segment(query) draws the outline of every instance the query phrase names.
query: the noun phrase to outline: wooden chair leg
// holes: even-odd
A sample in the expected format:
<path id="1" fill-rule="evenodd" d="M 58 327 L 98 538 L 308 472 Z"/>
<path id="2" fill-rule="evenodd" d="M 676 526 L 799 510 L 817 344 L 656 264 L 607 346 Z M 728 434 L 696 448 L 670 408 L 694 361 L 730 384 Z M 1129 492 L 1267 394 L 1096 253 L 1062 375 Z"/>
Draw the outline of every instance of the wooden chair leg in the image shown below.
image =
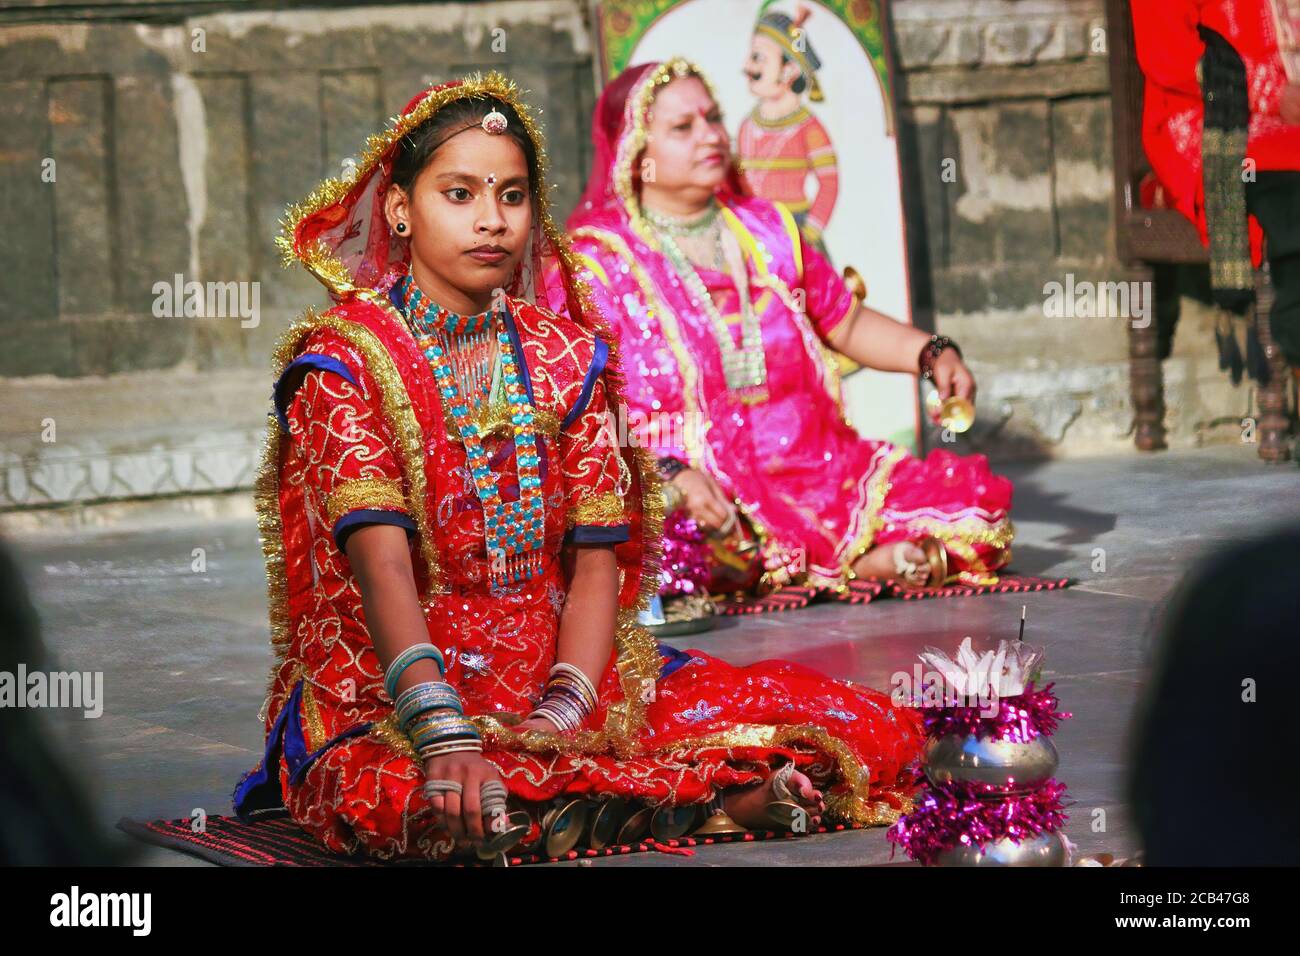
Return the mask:
<path id="1" fill-rule="evenodd" d="M 1135 425 L 1135 445 L 1139 450 L 1150 451 L 1167 448 L 1164 420 L 1165 411 L 1162 367 L 1158 352 L 1158 330 L 1154 317 L 1143 329 L 1129 322 L 1130 383 Z M 1151 271 L 1145 271 L 1140 278 L 1148 281 L 1152 279 Z"/>
<path id="2" fill-rule="evenodd" d="M 1259 444 L 1258 454 L 1262 460 L 1273 463 L 1282 463 L 1290 459 L 1290 450 L 1287 438 L 1289 427 L 1287 400 L 1288 383 L 1291 377 L 1290 371 L 1271 334 L 1270 316 L 1274 297 L 1267 261 L 1256 274 L 1256 292 L 1255 315 L 1256 331 L 1269 367 L 1269 382 L 1259 390 L 1260 421 L 1258 430 Z"/>

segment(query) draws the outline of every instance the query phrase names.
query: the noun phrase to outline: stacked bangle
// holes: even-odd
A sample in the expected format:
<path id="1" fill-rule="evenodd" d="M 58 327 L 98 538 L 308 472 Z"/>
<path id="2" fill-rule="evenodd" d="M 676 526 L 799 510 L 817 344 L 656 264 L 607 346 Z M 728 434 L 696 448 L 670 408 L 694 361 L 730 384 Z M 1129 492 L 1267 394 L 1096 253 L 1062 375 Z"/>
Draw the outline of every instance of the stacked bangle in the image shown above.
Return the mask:
<path id="1" fill-rule="evenodd" d="M 405 669 L 421 659 L 433 659 L 437 664 L 442 675 L 446 672 L 445 659 L 439 649 L 431 643 L 417 643 L 402 650 L 387 668 L 384 680 L 385 691 L 394 701 L 395 715 L 399 725 L 423 759 L 461 751 L 482 751 L 482 741 L 475 725 L 463 716 L 463 705 L 456 688 L 444 681 L 426 681 L 415 684 L 399 694 L 396 686 Z"/>
<path id="2" fill-rule="evenodd" d="M 578 730 L 596 709 L 597 701 L 596 689 L 588 677 L 578 667 L 563 662 L 553 665 L 541 701 L 528 718 L 542 717 L 550 721 L 561 731 Z"/>
<path id="3" fill-rule="evenodd" d="M 453 710 L 456 714 L 463 714 L 462 702 L 455 688 L 445 682 L 424 682 L 413 686 L 399 695 L 395 704 L 395 711 L 400 726 L 405 731 L 415 718 L 421 714 L 432 710 L 443 709 Z"/>
<path id="4" fill-rule="evenodd" d="M 414 718 L 407 732 L 412 742 L 422 759 L 463 751 L 482 751 L 481 736 L 473 723 L 459 714 L 442 714 L 427 712 Z"/>
<path id="5" fill-rule="evenodd" d="M 918 362 L 921 378 L 927 380 L 931 379 L 933 375 L 933 364 L 944 350 L 951 348 L 961 357 L 961 350 L 949 337 L 935 334 L 930 336 L 930 340 L 921 351 Z"/>
<path id="6" fill-rule="evenodd" d="M 417 643 L 406 648 L 397 655 L 388 668 L 385 675 L 385 690 L 390 698 L 395 698 L 397 694 L 396 685 L 402 673 L 411 665 L 420 659 L 432 659 L 436 661 L 441 674 L 445 674 L 446 670 L 445 660 L 440 650 L 431 643 Z"/>

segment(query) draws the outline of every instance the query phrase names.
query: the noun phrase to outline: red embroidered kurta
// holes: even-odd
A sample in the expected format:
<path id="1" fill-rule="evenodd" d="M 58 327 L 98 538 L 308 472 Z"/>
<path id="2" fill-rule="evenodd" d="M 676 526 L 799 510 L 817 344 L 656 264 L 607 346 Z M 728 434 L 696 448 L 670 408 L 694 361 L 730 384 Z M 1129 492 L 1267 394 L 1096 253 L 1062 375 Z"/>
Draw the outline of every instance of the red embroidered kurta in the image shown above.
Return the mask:
<path id="1" fill-rule="evenodd" d="M 792 758 L 829 791 L 828 814 L 861 822 L 891 822 L 904 804 L 905 767 L 916 758 L 922 740 L 914 710 L 893 708 L 884 694 L 777 660 L 736 669 L 701 652 L 661 648 L 625 614 L 599 692 L 599 707 L 584 730 L 569 735 L 517 734 L 508 726 L 536 705 L 554 658 L 566 587 L 560 556 L 564 547 L 637 539 L 648 474 L 634 474 L 607 427 L 606 345 L 587 329 L 514 298 L 508 323 L 535 411 L 546 514 L 542 573 L 524 582 L 499 588 L 489 581 L 482 508 L 468 474 L 464 447 L 444 423 L 432 374 L 397 312 L 371 293 L 291 330 L 279 356 L 283 370 L 275 391 L 278 418 L 258 488 L 262 532 L 268 548 L 277 659 L 266 713 L 267 755 L 235 791 L 236 812 L 246 816 L 283 803 L 294 819 L 332 850 L 396 857 L 445 858 L 454 848 L 423 797 L 424 770 L 397 725 L 366 625 L 360 592 L 342 545 L 350 531 L 367 522 L 387 522 L 407 528 L 430 640 L 445 652 L 448 680 L 484 736 L 484 756 L 499 769 L 513 798 L 536 802 L 562 794 L 619 795 L 661 804 L 705 802 L 717 788 L 762 780 L 782 756 Z M 504 501 L 518 500 L 510 417 L 488 413 L 479 424 Z"/>

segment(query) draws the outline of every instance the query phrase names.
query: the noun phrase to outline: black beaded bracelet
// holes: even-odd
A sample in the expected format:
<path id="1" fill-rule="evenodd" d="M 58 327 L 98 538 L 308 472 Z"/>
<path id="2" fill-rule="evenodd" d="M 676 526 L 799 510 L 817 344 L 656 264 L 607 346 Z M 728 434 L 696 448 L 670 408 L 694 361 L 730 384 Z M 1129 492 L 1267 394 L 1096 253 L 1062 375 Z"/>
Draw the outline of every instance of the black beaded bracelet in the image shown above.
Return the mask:
<path id="1" fill-rule="evenodd" d="M 666 482 L 671 481 L 682 471 L 688 467 L 685 462 L 671 456 L 664 456 L 657 459 L 657 466 L 661 476 L 662 480 Z"/>
<path id="2" fill-rule="evenodd" d="M 951 349 L 957 352 L 958 356 L 962 356 L 960 348 L 949 337 L 935 334 L 931 336 L 930 341 L 922 348 L 918 361 L 921 379 L 930 380 L 933 375 L 933 365 L 941 353 L 947 349 Z"/>

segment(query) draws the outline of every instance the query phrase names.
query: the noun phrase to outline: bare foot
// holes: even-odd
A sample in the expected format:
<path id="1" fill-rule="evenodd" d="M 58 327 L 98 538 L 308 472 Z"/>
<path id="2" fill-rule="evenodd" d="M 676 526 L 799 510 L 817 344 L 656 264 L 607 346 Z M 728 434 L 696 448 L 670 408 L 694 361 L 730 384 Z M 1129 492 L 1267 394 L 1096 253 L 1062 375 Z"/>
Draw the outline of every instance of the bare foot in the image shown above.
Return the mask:
<path id="1" fill-rule="evenodd" d="M 853 566 L 854 573 L 861 578 L 897 579 L 901 577 L 896 568 L 894 558 L 894 549 L 899 546 L 897 542 L 876 546 L 858 559 Z M 914 543 L 906 542 L 901 545 L 903 558 L 917 566 L 916 572 L 905 579 L 905 583 L 914 586 L 924 586 L 929 580 L 929 566 L 924 551 Z"/>
<path id="2" fill-rule="evenodd" d="M 762 784 L 745 788 L 733 788 L 724 795 L 724 810 L 736 823 L 749 829 L 771 829 L 774 825 L 764 812 L 765 805 L 778 798 L 773 789 L 774 773 Z M 809 778 L 797 769 L 789 777 L 787 784 L 797 803 L 807 811 L 810 825 L 815 826 L 820 824 L 825 808 L 825 803 L 822 793 L 814 788 Z"/>

